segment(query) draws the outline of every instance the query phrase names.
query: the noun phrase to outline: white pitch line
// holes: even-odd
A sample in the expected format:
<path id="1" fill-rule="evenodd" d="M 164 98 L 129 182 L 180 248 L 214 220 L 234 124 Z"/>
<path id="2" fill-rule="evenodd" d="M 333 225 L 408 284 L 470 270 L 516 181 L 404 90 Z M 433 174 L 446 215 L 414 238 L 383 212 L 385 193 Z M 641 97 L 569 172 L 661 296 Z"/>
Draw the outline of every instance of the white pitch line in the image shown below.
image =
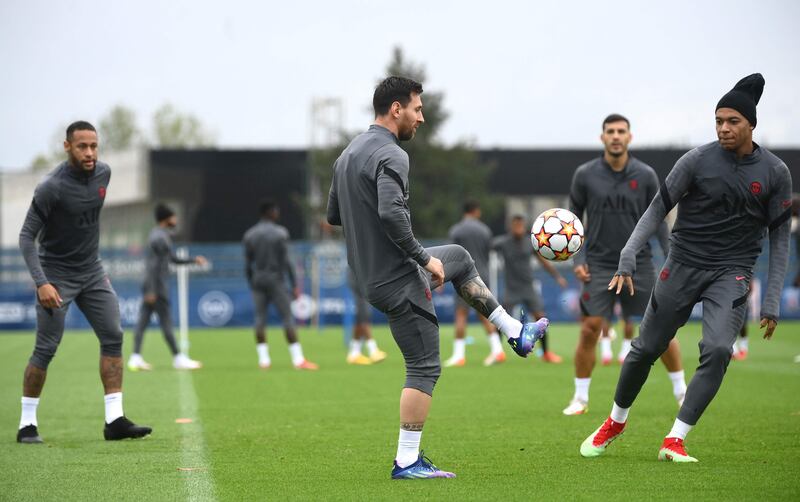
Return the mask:
<path id="1" fill-rule="evenodd" d="M 199 420 L 198 411 L 198 399 L 193 383 L 191 372 L 186 370 L 178 370 L 178 376 L 179 382 L 178 391 L 181 418 L 192 418 L 192 423 L 180 424 L 181 432 L 181 469 L 190 469 L 182 473 L 186 486 L 189 501 L 216 501 L 213 477 L 210 472 L 210 465 L 207 460 L 206 445 L 202 425 Z"/>

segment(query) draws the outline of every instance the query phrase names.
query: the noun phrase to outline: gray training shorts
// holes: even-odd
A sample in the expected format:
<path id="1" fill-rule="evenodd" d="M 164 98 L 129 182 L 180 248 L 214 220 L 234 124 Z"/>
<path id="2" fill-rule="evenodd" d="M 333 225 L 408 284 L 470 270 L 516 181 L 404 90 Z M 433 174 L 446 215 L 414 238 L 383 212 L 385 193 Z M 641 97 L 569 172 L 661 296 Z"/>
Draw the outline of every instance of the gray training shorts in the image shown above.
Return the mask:
<path id="1" fill-rule="evenodd" d="M 285 329 L 293 329 L 295 325 L 294 317 L 291 311 L 291 301 L 289 293 L 286 288 L 282 283 L 277 283 L 273 284 L 269 284 L 264 287 L 252 287 L 252 294 L 254 305 L 255 329 L 260 330 L 265 328 L 269 304 L 274 303 L 280 316 Z"/>
<path id="2" fill-rule="evenodd" d="M 77 276 L 61 277 L 45 271 L 50 282 L 57 290 L 62 300 L 61 308 L 46 309 L 37 302 L 36 306 L 37 320 L 37 331 L 34 351 L 29 361 L 31 365 L 41 369 L 46 369 L 54 356 L 63 336 L 65 319 L 70 305 L 74 302 L 82 312 L 93 329 L 100 343 L 102 357 L 121 357 L 122 349 L 123 331 L 121 325 L 118 299 L 107 276 L 100 266 L 96 272 Z"/>
<path id="3" fill-rule="evenodd" d="M 613 317 L 614 306 L 617 300 L 621 304 L 623 318 L 640 317 L 644 315 L 655 281 L 655 271 L 653 267 L 642 266 L 633 275 L 634 293 L 632 297 L 626 289 L 618 296 L 615 291 L 608 290 L 608 286 L 617 269 L 604 268 L 590 265 L 589 269 L 592 279 L 589 283 L 582 283 L 582 290 L 580 300 L 580 308 L 582 315 L 602 317 L 609 320 Z"/>

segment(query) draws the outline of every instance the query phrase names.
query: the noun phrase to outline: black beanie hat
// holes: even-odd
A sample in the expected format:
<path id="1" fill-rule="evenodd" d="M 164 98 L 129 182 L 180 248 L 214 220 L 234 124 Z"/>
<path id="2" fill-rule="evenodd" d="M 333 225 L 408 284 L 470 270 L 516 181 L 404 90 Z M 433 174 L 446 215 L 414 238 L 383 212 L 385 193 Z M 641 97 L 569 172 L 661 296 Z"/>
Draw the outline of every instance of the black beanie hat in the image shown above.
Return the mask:
<path id="1" fill-rule="evenodd" d="M 754 128 L 757 122 L 756 113 L 756 107 L 762 94 L 765 83 L 763 76 L 759 73 L 754 73 L 742 79 L 735 85 L 733 89 L 723 96 L 717 104 L 715 111 L 721 108 L 731 108 L 741 113 Z"/>
<path id="2" fill-rule="evenodd" d="M 155 209 L 155 218 L 157 222 L 161 222 L 169 218 L 175 214 L 173 210 L 164 204 L 159 202 Z"/>

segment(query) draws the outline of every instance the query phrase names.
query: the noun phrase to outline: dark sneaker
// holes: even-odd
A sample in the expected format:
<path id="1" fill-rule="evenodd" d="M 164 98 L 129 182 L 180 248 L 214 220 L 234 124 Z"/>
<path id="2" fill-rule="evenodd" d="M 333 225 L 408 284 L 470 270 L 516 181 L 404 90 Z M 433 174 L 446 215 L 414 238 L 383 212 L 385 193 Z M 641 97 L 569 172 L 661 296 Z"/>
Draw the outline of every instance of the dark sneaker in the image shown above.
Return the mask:
<path id="1" fill-rule="evenodd" d="M 508 343 L 515 352 L 522 357 L 527 357 L 532 350 L 536 342 L 542 339 L 546 333 L 549 325 L 549 320 L 543 317 L 533 323 L 528 323 L 524 312 L 521 319 L 522 327 L 519 337 L 507 339 Z"/>
<path id="2" fill-rule="evenodd" d="M 142 426 L 138 426 L 125 417 L 124 416 L 118 418 L 109 424 L 105 424 L 104 431 L 104 438 L 107 440 L 119 440 L 129 438 L 140 438 L 149 435 L 152 431 L 152 427 Z"/>
<path id="3" fill-rule="evenodd" d="M 37 426 L 33 425 L 28 425 L 18 430 L 16 441 L 19 443 L 38 444 L 43 443 L 42 439 L 38 433 Z"/>
<path id="4" fill-rule="evenodd" d="M 391 479 L 420 479 L 443 478 L 455 478 L 456 474 L 449 472 L 440 470 L 421 452 L 416 462 L 406 467 L 399 467 L 395 461 L 391 475 Z"/>

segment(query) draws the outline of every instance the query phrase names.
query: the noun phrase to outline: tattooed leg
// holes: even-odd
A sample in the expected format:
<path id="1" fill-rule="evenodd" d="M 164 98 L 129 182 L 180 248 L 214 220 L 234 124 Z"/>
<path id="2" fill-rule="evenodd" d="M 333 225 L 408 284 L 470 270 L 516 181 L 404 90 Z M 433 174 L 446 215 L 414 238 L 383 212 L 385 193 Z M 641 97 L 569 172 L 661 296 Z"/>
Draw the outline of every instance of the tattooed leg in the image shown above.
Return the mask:
<path id="1" fill-rule="evenodd" d="M 104 389 L 104 394 L 109 394 L 123 391 L 122 390 L 123 363 L 121 357 L 101 356 L 100 361 L 100 374 Z"/>
<path id="2" fill-rule="evenodd" d="M 479 313 L 485 317 L 487 317 L 500 305 L 489 289 L 478 275 L 460 285 L 457 289 L 460 296 Z"/>

